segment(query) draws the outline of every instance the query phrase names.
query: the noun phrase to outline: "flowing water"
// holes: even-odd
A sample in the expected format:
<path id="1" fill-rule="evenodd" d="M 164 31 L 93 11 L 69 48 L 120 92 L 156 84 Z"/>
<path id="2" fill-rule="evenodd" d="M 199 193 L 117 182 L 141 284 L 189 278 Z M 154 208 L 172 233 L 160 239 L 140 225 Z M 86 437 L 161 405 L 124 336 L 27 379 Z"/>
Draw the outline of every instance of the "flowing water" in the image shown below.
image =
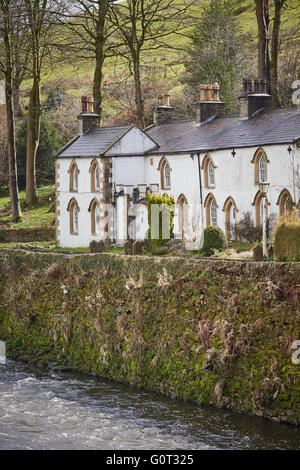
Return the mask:
<path id="1" fill-rule="evenodd" d="M 125 386 L 113 384 L 98 378 L 86 377 L 75 373 L 59 372 L 37 368 L 12 361 L 7 361 L 6 365 L 0 365 L 0 449 L 91 449 L 114 450 L 169 450 L 234 449 L 300 449 L 300 429 L 284 424 L 278 424 L 262 419 L 208 407 L 201 407 L 164 397 L 158 394 L 133 390 Z"/>

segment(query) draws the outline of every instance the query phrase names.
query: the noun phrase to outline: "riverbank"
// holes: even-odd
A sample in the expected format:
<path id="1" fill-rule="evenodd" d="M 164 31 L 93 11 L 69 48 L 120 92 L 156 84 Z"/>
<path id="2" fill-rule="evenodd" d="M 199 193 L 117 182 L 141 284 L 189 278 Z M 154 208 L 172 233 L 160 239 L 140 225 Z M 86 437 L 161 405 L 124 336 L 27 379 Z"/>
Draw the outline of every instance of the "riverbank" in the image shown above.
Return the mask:
<path id="1" fill-rule="evenodd" d="M 20 250 L 0 250 L 1 263 L 0 310 L 0 339 L 7 341 L 7 352 L 10 357 L 41 363 L 57 362 L 63 367 L 94 374 L 116 381 L 202 404 L 207 404 L 238 410 L 284 422 L 300 425 L 300 366 L 292 362 L 292 344 L 300 338 L 299 263 L 264 263 L 171 258 L 131 257 L 108 253 L 65 256 L 52 253 L 31 253 Z"/>

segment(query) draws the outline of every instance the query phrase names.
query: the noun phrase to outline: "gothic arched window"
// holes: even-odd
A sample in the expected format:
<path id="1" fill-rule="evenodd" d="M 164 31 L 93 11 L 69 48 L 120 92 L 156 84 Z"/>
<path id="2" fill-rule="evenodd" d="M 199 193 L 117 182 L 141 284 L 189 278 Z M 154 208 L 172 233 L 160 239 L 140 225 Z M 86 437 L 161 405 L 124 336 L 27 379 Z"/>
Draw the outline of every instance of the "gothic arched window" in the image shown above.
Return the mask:
<path id="1" fill-rule="evenodd" d="M 95 160 L 92 161 L 90 169 L 91 177 L 91 191 L 94 192 L 99 192 L 100 190 L 100 168 L 98 162 Z"/>
<path id="2" fill-rule="evenodd" d="M 68 206 L 67 210 L 69 211 L 69 220 L 70 234 L 77 235 L 78 235 L 79 231 L 79 212 L 80 210 L 77 202 L 75 198 L 72 198 L 69 203 Z"/>
<path id="3" fill-rule="evenodd" d="M 254 182 L 257 186 L 260 182 L 267 181 L 268 177 L 268 166 L 269 160 L 268 160 L 266 152 L 261 148 L 259 148 L 255 153 L 253 159 L 252 158 L 252 163 L 254 163 Z"/>
<path id="4" fill-rule="evenodd" d="M 70 185 L 69 183 L 70 188 L 70 192 L 78 192 L 78 178 L 79 172 L 77 164 L 75 161 L 72 161 L 72 162 L 69 169 L 69 179 Z"/>
<path id="5" fill-rule="evenodd" d="M 216 183 L 215 178 L 215 166 L 210 155 L 208 154 L 203 158 L 202 168 L 204 171 L 204 185 L 206 188 L 210 188 L 215 187 Z"/>
<path id="6" fill-rule="evenodd" d="M 215 199 L 212 193 L 209 193 L 206 198 L 205 200 L 204 207 L 206 210 L 206 226 L 217 226 L 217 209 L 218 207 Z"/>
<path id="7" fill-rule="evenodd" d="M 169 163 L 165 157 L 163 157 L 160 162 L 158 168 L 160 172 L 161 178 L 161 189 L 169 190 L 171 187 L 171 168 L 169 164 Z"/>

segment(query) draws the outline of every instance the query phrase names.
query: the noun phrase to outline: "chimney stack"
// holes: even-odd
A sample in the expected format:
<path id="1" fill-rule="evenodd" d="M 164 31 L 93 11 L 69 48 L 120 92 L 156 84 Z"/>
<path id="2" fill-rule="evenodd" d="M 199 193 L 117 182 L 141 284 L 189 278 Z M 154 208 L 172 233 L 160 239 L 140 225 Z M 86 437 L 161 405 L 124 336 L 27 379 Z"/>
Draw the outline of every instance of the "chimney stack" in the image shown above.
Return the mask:
<path id="1" fill-rule="evenodd" d="M 164 93 L 166 94 L 160 95 L 157 98 L 157 104 L 154 108 L 154 125 L 157 126 L 167 123 L 171 121 L 173 116 L 173 110 L 174 108 L 170 106 L 170 97 L 169 93 Z"/>
<path id="2" fill-rule="evenodd" d="M 266 80 L 243 78 L 243 95 L 239 98 L 240 106 L 240 116 L 242 119 L 246 119 L 262 108 L 266 109 L 271 107 L 271 95 L 268 94 L 266 90 Z"/>
<path id="3" fill-rule="evenodd" d="M 79 114 L 77 118 L 79 122 L 79 134 L 83 134 L 89 130 L 94 127 L 99 127 L 100 117 L 98 114 L 94 113 L 94 100 L 92 96 L 82 96 L 82 101 L 81 99 L 82 106 L 82 110 L 80 114 Z"/>
<path id="4" fill-rule="evenodd" d="M 204 122 L 210 118 L 218 116 L 223 115 L 224 111 L 224 103 L 220 101 L 219 92 L 219 86 L 216 82 L 216 84 L 200 85 L 200 99 L 198 103 L 196 103 L 196 123 L 200 124 Z"/>

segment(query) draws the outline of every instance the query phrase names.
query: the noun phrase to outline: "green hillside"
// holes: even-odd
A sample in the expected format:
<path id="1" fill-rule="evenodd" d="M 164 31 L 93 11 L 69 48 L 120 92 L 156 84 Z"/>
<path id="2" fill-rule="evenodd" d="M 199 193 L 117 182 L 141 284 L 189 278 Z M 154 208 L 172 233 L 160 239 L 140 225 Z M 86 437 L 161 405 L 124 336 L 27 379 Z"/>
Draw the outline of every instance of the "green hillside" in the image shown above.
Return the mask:
<path id="1" fill-rule="evenodd" d="M 145 98 L 146 108 L 150 109 L 154 101 L 155 91 L 168 90 L 173 98 L 180 97 L 182 90 L 180 78 L 184 69 L 183 63 L 185 54 L 184 49 L 189 45 L 189 39 L 181 35 L 174 35 L 168 38 L 169 47 L 144 54 L 142 73 L 147 94 Z M 90 94 L 92 90 L 93 70 L 93 62 L 80 60 L 73 64 L 69 64 L 66 59 L 65 63 L 52 66 L 45 70 L 42 76 L 42 93 L 45 97 L 51 87 L 59 86 L 64 88 L 68 94 L 79 102 L 82 94 Z M 127 106 L 134 103 L 134 98 L 128 99 L 128 88 L 123 98 L 120 83 L 123 71 L 129 72 L 125 63 L 118 59 L 118 67 L 115 59 L 107 59 L 104 69 L 105 75 L 103 113 L 104 124 L 114 123 L 114 117 Z M 248 72 L 254 77 L 256 73 L 257 27 L 254 4 L 254 0 L 235 0 L 236 4 L 235 14 L 240 26 L 241 30 L 245 35 L 247 52 L 251 66 Z M 289 9 L 284 13 L 281 27 L 283 31 L 288 31 L 300 24 L 300 9 L 299 0 L 289 0 Z M 195 8 L 194 17 L 200 16 L 208 0 L 199 0 L 198 6 Z M 23 85 L 23 95 L 26 103 L 31 81 L 25 81 Z M 187 31 L 187 33 L 193 30 L 192 24 Z M 271 0 L 271 18 L 273 8 Z M 116 100 L 116 90 L 118 90 L 118 97 Z"/>

